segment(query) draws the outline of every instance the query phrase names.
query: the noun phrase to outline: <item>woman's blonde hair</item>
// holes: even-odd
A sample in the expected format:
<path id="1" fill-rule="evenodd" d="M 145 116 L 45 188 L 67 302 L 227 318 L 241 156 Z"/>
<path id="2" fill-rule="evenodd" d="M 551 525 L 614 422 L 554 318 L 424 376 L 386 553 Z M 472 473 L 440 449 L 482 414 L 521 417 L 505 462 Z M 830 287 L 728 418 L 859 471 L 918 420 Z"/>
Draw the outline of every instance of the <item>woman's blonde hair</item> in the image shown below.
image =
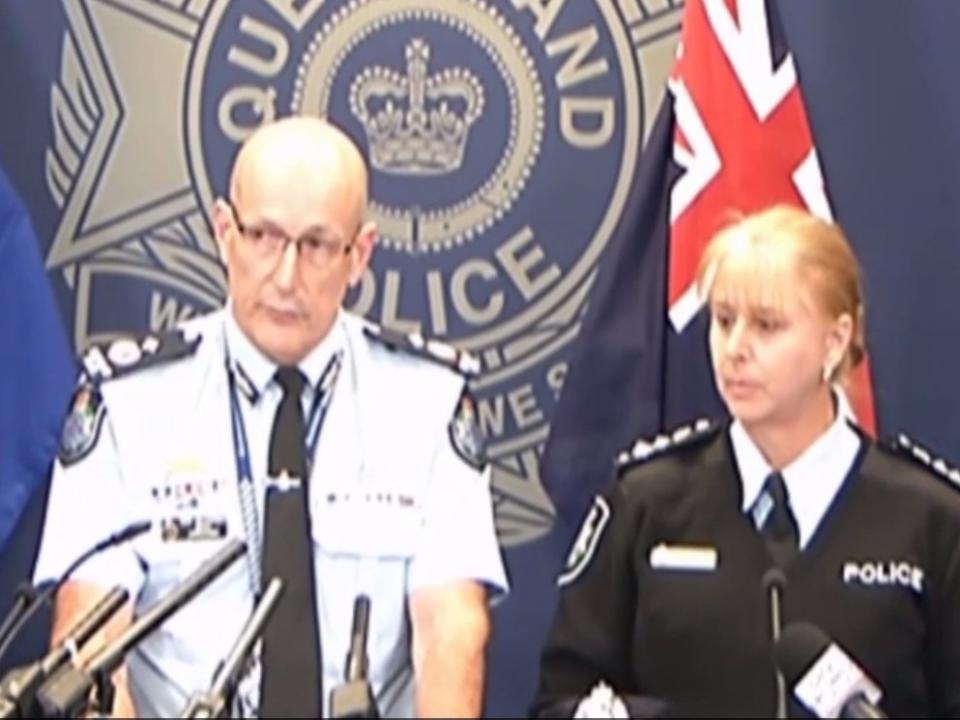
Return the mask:
<path id="1" fill-rule="evenodd" d="M 733 252 L 746 249 L 756 254 L 761 265 L 774 254 L 792 261 L 811 291 L 812 298 L 822 312 L 833 320 L 847 313 L 853 322 L 850 344 L 839 366 L 833 369 L 831 380 L 836 379 L 858 365 L 865 355 L 864 327 L 865 317 L 861 275 L 859 264 L 841 228 L 794 206 L 778 205 L 741 218 L 722 229 L 711 239 L 703 253 L 697 275 L 697 288 L 702 299 L 709 301 L 717 272 Z"/>

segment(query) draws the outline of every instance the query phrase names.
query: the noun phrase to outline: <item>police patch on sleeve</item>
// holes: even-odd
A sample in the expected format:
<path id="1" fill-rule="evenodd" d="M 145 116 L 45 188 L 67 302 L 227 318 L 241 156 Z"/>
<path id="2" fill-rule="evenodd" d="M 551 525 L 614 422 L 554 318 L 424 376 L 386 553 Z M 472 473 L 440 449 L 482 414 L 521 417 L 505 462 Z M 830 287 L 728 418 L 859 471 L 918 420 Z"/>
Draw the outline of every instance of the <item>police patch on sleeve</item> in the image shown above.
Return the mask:
<path id="1" fill-rule="evenodd" d="M 481 470 L 487 463 L 485 443 L 484 437 L 479 425 L 475 402 L 469 392 L 465 390 L 461 396 L 455 413 L 448 426 L 448 430 L 451 443 L 457 455 L 470 465 Z"/>
<path id="2" fill-rule="evenodd" d="M 75 392 L 61 434 L 58 456 L 63 466 L 68 466 L 82 459 L 96 446 L 106 409 L 99 388 L 92 384 L 81 384 Z"/>
<path id="3" fill-rule="evenodd" d="M 568 556 L 565 567 L 557 581 L 558 587 L 563 587 L 575 581 L 589 565 L 593 558 L 600 540 L 611 516 L 610 507 L 606 499 L 598 495 L 587 515 Z"/>

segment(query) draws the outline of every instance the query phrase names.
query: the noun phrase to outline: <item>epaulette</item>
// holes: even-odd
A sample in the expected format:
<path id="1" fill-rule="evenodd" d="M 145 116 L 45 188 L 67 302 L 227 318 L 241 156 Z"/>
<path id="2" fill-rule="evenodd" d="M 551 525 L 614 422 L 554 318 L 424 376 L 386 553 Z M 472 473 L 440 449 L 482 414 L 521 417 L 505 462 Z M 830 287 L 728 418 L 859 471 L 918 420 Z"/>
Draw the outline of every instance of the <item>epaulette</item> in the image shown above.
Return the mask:
<path id="1" fill-rule="evenodd" d="M 160 334 L 151 334 L 138 338 L 120 338 L 108 344 L 90 346 L 82 360 L 82 374 L 61 432 L 58 456 L 63 466 L 68 466 L 80 460 L 90 453 L 97 444 L 106 411 L 100 386 L 105 381 L 126 375 L 140 369 L 157 365 L 193 354 L 200 343 L 200 336 L 188 340 L 180 329 Z"/>
<path id="2" fill-rule="evenodd" d="M 956 488 L 960 490 L 960 470 L 943 458 L 938 456 L 903 433 L 899 433 L 894 437 L 885 439 L 878 442 L 878 447 L 900 457 L 905 458 L 948 481 Z"/>
<path id="3" fill-rule="evenodd" d="M 364 332 L 367 337 L 378 341 L 392 349 L 403 351 L 428 359 L 446 366 L 463 375 L 470 376 L 477 375 L 481 369 L 480 360 L 473 355 L 441 341 L 425 338 L 419 333 L 404 333 L 386 328 L 367 322 L 364 326 Z"/>
<path id="4" fill-rule="evenodd" d="M 173 360 L 191 355 L 195 352 L 201 340 L 200 336 L 188 339 L 182 330 L 177 329 L 157 334 L 149 334 L 139 337 L 124 337 L 108 343 L 93 345 L 84 354 L 82 360 L 83 382 L 98 384 L 104 381 L 117 378 L 139 370 L 169 362 Z"/>
<path id="5" fill-rule="evenodd" d="M 680 426 L 667 434 L 661 434 L 651 439 L 641 438 L 634 442 L 631 447 L 618 454 L 616 458 L 616 464 L 618 472 L 637 464 L 645 462 L 664 453 L 669 450 L 700 444 L 714 437 L 722 429 L 722 424 L 706 418 L 702 418 L 692 423 Z"/>

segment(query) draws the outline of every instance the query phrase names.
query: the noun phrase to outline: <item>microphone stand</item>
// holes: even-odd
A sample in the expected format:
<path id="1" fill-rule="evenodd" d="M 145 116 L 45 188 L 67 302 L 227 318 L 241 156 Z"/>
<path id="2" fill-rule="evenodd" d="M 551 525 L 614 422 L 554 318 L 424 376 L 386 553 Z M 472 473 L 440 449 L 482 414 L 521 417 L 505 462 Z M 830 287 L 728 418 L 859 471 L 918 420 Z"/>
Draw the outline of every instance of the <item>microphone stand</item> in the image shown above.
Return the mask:
<path id="1" fill-rule="evenodd" d="M 203 719 L 224 718 L 228 716 L 235 692 L 249 660 L 254 647 L 273 611 L 282 592 L 283 582 L 275 577 L 271 579 L 228 654 L 216 671 L 212 684 L 208 691 L 195 693 L 181 714 L 181 718 Z"/>
<path id="2" fill-rule="evenodd" d="M 771 568 L 764 574 L 762 582 L 769 599 L 771 630 L 771 636 L 774 646 L 778 643 L 781 635 L 782 619 L 782 601 L 786 578 L 784 573 L 778 568 Z M 776 712 L 775 717 L 779 720 L 787 718 L 788 714 L 785 679 L 779 668 L 775 668 L 776 692 Z"/>
<path id="3" fill-rule="evenodd" d="M 49 601 L 78 568 L 93 556 L 111 547 L 127 542 L 149 530 L 153 524 L 149 521 L 139 521 L 131 524 L 101 541 L 75 559 L 56 581 L 48 586 L 41 592 L 30 583 L 24 582 L 19 586 L 15 603 L 0 626 L 0 660 L 4 657 L 10 646 L 21 630 L 43 605 Z"/>
<path id="4" fill-rule="evenodd" d="M 32 717 L 37 714 L 35 699 L 37 689 L 44 681 L 67 663 L 80 645 L 86 643 L 127 601 L 129 596 L 126 590 L 118 586 L 103 597 L 73 628 L 63 640 L 42 659 L 10 670 L 0 683 L 0 718 L 23 718 Z"/>
<path id="5" fill-rule="evenodd" d="M 115 690 L 110 676 L 120 667 L 129 651 L 217 578 L 246 551 L 246 543 L 235 539 L 229 541 L 216 554 L 201 565 L 166 596 L 138 618 L 110 644 L 93 658 L 84 669 L 68 664 L 43 684 L 37 692 L 37 701 L 42 717 L 76 717 L 87 710 L 91 691 L 96 690 L 96 711 L 108 715 L 113 705 Z"/>
<path id="6" fill-rule="evenodd" d="M 369 629 L 370 599 L 367 595 L 360 595 L 355 598 L 351 642 L 346 661 L 345 683 L 333 689 L 330 694 L 330 717 L 335 718 L 379 718 L 379 713 L 370 683 L 367 677 L 368 662 L 366 646 Z"/>
<path id="7" fill-rule="evenodd" d="M 6 644 L 6 638 L 15 632 L 16 625 L 20 622 L 20 619 L 30 606 L 37 601 L 39 593 L 37 587 L 30 583 L 25 581 L 18 585 L 15 596 L 13 605 L 0 625 L 0 644 Z"/>

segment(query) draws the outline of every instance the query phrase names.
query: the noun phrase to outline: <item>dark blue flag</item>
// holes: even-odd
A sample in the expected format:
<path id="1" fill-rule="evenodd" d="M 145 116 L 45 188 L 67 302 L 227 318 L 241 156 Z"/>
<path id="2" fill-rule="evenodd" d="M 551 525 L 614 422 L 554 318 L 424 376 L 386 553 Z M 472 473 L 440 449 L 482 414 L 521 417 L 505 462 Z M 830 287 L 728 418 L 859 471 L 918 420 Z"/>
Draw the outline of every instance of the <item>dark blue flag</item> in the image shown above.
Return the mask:
<path id="1" fill-rule="evenodd" d="M 676 175 L 671 158 L 674 125 L 672 102 L 666 97 L 648 141 L 624 217 L 631 219 L 611 240 L 604 253 L 571 359 L 563 391 L 554 410 L 550 434 L 542 460 L 541 475 L 561 520 L 574 525 L 594 492 L 612 477 L 614 457 L 639 433 L 654 433 L 660 426 L 663 400 L 662 375 L 666 318 L 666 276 L 669 186 Z"/>
<path id="2" fill-rule="evenodd" d="M 34 490 L 47 480 L 74 379 L 74 366 L 64 330 L 44 268 L 35 234 L 28 214 L 7 177 L 0 171 L 0 320 L 0 549 L 6 543 Z"/>

